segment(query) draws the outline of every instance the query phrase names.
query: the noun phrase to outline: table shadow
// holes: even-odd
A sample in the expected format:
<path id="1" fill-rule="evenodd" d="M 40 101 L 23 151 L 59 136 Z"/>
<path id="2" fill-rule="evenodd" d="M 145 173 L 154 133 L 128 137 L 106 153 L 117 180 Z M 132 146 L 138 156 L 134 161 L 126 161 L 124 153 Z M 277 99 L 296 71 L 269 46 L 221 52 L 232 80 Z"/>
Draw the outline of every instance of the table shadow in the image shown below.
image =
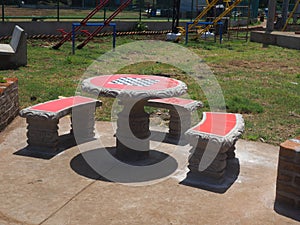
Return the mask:
<path id="1" fill-rule="evenodd" d="M 139 182 L 145 182 L 159 179 L 167 177 L 174 173 L 177 170 L 178 166 L 176 159 L 169 155 L 155 150 L 150 150 L 149 154 L 149 158 L 137 161 L 124 160 L 120 161 L 115 155 L 116 149 L 114 146 L 109 148 L 102 148 L 94 149 L 81 153 L 76 156 L 71 160 L 70 165 L 73 171 L 82 176 L 90 179 L 106 181 L 111 182 L 128 183 Z M 111 170 L 116 169 L 115 174 L 117 176 L 111 179 L 109 174 L 106 178 L 107 173 L 102 171 L 106 171 L 105 170 L 94 168 L 93 167 L 101 164 L 99 163 L 106 164 L 107 168 L 106 172 L 111 172 Z M 97 157 L 99 157 L 106 150 L 111 156 L 114 160 L 100 161 L 102 160 L 97 161 Z M 161 168 L 155 168 L 155 166 L 159 164 L 164 166 L 163 162 L 167 162 L 165 167 Z M 93 162 L 91 163 L 97 163 L 91 166 L 89 162 L 90 158 Z M 133 174 L 134 170 L 138 172 L 138 175 Z M 155 170 L 147 171 L 151 167 Z M 130 180 L 126 175 L 130 174 Z M 121 177 L 123 173 L 126 177 Z M 142 171 L 145 170 L 145 173 Z"/>

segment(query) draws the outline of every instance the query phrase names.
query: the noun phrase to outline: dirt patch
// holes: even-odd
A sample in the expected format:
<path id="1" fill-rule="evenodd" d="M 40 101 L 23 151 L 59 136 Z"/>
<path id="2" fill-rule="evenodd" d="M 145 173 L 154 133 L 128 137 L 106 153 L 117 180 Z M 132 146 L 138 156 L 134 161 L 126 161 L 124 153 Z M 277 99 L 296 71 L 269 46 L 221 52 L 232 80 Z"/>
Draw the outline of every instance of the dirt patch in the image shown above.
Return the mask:
<path id="1" fill-rule="evenodd" d="M 233 60 L 228 62 L 219 64 L 213 64 L 211 65 L 214 69 L 215 72 L 220 73 L 225 73 L 229 71 L 232 72 L 232 71 L 241 70 L 248 70 L 260 72 L 276 71 L 280 71 L 284 73 L 291 74 L 299 72 L 299 67 L 298 69 L 293 65 L 288 65 L 290 64 L 286 61 L 271 61 L 265 62 L 261 61 L 241 60 Z"/>
<path id="2" fill-rule="evenodd" d="M 287 62 L 285 61 L 267 61 L 269 62 L 255 61 L 237 60 L 235 60 L 228 63 L 234 67 L 238 67 L 240 68 L 242 67 L 248 69 L 253 69 L 263 71 L 270 71 L 279 70 L 286 73 L 293 73 L 297 72 L 295 67 L 289 66 Z"/>
<path id="3" fill-rule="evenodd" d="M 10 7 L 6 6 L 5 9 L 5 16 L 40 16 L 44 16 L 55 15 L 57 11 L 55 10 L 57 9 L 46 9 L 30 8 L 26 8 Z"/>

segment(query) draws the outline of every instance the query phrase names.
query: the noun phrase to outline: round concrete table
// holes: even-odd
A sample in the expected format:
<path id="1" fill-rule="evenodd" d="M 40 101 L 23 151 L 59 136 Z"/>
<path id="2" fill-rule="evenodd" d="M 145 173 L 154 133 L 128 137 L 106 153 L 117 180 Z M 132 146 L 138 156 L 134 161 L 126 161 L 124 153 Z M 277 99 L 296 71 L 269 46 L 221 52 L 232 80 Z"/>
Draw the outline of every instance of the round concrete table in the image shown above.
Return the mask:
<path id="1" fill-rule="evenodd" d="M 96 96 L 114 97 L 119 99 L 119 104 L 123 106 L 122 111 L 118 114 L 116 135 L 117 139 L 116 154 L 118 158 L 126 160 L 138 160 L 147 158 L 149 155 L 149 138 L 150 134 L 149 125 L 149 114 L 144 111 L 144 107 L 149 99 L 160 98 L 168 98 L 183 95 L 187 90 L 186 84 L 178 80 L 166 77 L 148 75 L 126 74 L 117 74 L 113 75 L 105 75 L 93 77 L 84 80 L 81 87 L 83 91 L 90 93 Z"/>

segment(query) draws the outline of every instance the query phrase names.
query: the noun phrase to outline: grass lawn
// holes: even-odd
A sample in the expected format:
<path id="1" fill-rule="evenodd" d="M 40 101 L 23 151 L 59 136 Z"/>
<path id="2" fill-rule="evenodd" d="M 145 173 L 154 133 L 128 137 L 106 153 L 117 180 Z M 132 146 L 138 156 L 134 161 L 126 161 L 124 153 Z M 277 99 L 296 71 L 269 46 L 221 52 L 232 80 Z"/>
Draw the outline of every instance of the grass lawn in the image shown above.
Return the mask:
<path id="1" fill-rule="evenodd" d="M 222 89 L 228 112 L 242 112 L 246 122 L 246 130 L 242 138 L 248 140 L 258 140 L 273 144 L 277 144 L 287 139 L 300 134 L 300 70 L 299 51 L 272 46 L 263 49 L 261 44 L 246 42 L 242 40 L 231 40 L 221 44 L 208 41 L 190 42 L 187 48 L 199 55 L 209 66 L 214 73 Z M 21 108 L 41 102 L 56 98 L 61 95 L 66 96 L 74 95 L 80 79 L 89 65 L 98 57 L 111 49 L 111 37 L 96 38 L 81 50 L 77 50 L 75 55 L 71 55 L 71 44 L 67 43 L 58 50 L 54 50 L 50 47 L 56 42 L 41 40 L 28 40 L 28 65 L 17 70 L 0 71 L 0 76 L 9 77 L 17 77 L 19 81 L 19 93 Z M 123 68 L 120 72 L 125 73 L 162 74 L 184 80 L 188 84 L 190 96 L 205 103 L 204 111 L 209 110 L 206 98 L 199 87 L 183 72 L 171 66 L 154 62 L 145 62 Z M 164 39 L 164 36 L 128 36 L 117 38 L 117 45 L 120 45 L 142 39 Z M 110 120 L 110 113 L 111 99 L 101 99 L 105 102 L 103 108 L 97 114 L 98 120 Z"/>

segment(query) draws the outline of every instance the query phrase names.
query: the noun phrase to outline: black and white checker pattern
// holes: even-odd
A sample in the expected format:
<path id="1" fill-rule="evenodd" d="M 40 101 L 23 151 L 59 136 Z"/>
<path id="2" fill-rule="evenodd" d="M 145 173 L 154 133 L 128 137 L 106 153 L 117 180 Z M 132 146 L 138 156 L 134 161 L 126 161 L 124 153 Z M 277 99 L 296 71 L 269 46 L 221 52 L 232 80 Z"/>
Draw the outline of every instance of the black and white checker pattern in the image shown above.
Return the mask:
<path id="1" fill-rule="evenodd" d="M 134 86 L 147 87 L 157 83 L 159 80 L 148 79 L 144 78 L 128 77 L 122 77 L 115 80 L 108 82 L 111 84 L 119 84 L 123 85 Z"/>

